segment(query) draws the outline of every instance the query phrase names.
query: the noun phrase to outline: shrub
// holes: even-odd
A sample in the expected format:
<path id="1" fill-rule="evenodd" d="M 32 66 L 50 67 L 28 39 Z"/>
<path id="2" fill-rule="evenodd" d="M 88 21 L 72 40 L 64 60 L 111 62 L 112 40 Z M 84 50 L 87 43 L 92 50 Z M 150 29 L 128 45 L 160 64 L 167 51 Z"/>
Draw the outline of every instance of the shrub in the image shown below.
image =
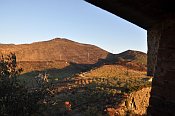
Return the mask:
<path id="1" fill-rule="evenodd" d="M 0 61 L 0 115 L 8 115 L 12 116 L 29 115 L 36 113 L 41 105 L 42 102 L 39 102 L 45 99 L 44 98 L 46 94 L 46 90 L 41 88 L 30 90 L 21 84 L 17 77 L 18 77 L 22 69 L 17 68 L 16 62 L 16 58 L 15 54 L 12 54 L 12 53 L 8 55 L 4 57 L 5 56 L 1 56 Z"/>

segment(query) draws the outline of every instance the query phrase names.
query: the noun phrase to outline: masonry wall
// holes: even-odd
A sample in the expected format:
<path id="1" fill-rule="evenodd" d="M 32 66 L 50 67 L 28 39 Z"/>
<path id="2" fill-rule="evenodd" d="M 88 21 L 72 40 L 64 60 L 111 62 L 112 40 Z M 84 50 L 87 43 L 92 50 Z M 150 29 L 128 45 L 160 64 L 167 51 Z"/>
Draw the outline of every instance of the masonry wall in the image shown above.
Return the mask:
<path id="1" fill-rule="evenodd" d="M 148 113 L 153 116 L 175 116 L 175 21 L 173 18 L 162 23 L 161 31 L 161 35 L 159 45 L 157 60 L 157 64 L 155 70 L 155 72 L 152 85 L 151 95 L 150 100 L 150 104 L 148 109 Z"/>
<path id="2" fill-rule="evenodd" d="M 157 56 L 159 44 L 159 42 L 161 35 L 161 25 L 157 25 L 151 28 L 147 31 L 147 36 L 148 50 L 147 55 L 148 53 L 147 62 L 147 75 L 149 76 L 153 76 L 155 69 L 156 62 L 157 60 Z"/>

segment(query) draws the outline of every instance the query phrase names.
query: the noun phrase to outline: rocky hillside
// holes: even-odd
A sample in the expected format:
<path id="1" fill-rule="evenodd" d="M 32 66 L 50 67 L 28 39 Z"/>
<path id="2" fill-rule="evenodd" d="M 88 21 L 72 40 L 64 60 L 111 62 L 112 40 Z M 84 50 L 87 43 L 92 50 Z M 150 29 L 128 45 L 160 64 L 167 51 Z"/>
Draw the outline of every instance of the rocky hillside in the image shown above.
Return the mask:
<path id="1" fill-rule="evenodd" d="M 141 52 L 129 50 L 119 54 L 113 54 L 106 51 L 96 46 L 87 44 L 84 44 L 72 41 L 67 39 L 56 38 L 48 41 L 38 42 L 37 42 L 30 44 L 22 44 L 18 45 L 10 44 L 0 44 L 0 54 L 8 54 L 11 52 L 16 54 L 18 63 L 18 66 L 23 68 L 24 69 L 23 73 L 25 73 L 33 71 L 44 71 L 48 70 L 52 72 L 53 69 L 54 75 L 65 75 L 62 73 L 66 72 L 69 76 L 82 72 L 85 72 L 95 67 L 97 67 L 102 66 L 106 64 L 110 64 L 114 65 L 118 64 L 129 67 L 138 69 L 142 69 L 140 67 L 145 70 L 146 64 L 146 54 Z M 128 61 L 129 60 L 133 61 L 129 63 L 124 61 Z M 94 64 L 96 65 L 91 65 Z"/>
<path id="2" fill-rule="evenodd" d="M 123 52 L 119 54 L 117 54 L 115 55 L 116 63 L 120 65 L 124 66 L 131 69 L 142 71 L 146 71 L 147 69 L 147 54 L 139 51 L 129 50 Z"/>
<path id="3" fill-rule="evenodd" d="M 19 45 L 7 44 L 6 45 L 2 44 L 0 46 L 0 53 L 5 54 L 12 52 L 16 54 L 18 62 L 19 61 L 56 61 L 61 60 L 69 62 L 73 62 L 81 64 L 90 64 L 95 63 L 99 60 L 97 59 L 102 59 L 106 58 L 109 53 L 107 51 L 103 50 L 100 48 L 93 45 L 83 44 L 64 39 L 57 38 L 49 41 L 37 42 L 30 44 L 23 44 Z"/>
<path id="4" fill-rule="evenodd" d="M 133 62 L 138 63 L 145 65 L 147 64 L 147 54 L 139 51 L 130 50 L 126 50 L 128 51 L 125 51 L 121 53 L 116 55 L 116 57 L 120 58 L 124 60 L 129 60 Z"/>

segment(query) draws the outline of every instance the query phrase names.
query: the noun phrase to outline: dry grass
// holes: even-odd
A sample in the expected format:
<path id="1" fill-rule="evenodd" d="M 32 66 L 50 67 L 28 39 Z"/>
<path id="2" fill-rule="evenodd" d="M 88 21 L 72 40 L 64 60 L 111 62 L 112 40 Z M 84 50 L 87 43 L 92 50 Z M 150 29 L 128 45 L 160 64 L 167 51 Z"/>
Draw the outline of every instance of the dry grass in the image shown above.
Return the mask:
<path id="1" fill-rule="evenodd" d="M 126 78 L 128 77 L 131 78 L 145 77 L 146 76 L 146 72 L 144 71 L 140 71 L 129 69 L 126 67 L 118 65 L 105 65 L 101 67 L 94 70 L 92 70 L 86 73 L 84 73 L 84 77 L 109 77 L 107 78 L 111 77 Z"/>
<path id="2" fill-rule="evenodd" d="M 0 54 L 9 54 L 10 52 L 15 53 L 17 57 L 17 61 L 54 61 L 61 60 L 69 62 L 75 62 L 81 64 L 91 64 L 95 63 L 101 58 L 106 58 L 106 57 L 109 53 L 106 51 L 96 46 L 87 44 L 83 44 L 71 41 L 70 40 L 57 38 L 58 39 L 53 39 L 49 41 L 37 42 L 30 44 L 22 44 L 16 45 L 10 44 L 2 44 L 0 47 Z M 89 61 L 88 58 L 88 53 L 89 55 Z"/>

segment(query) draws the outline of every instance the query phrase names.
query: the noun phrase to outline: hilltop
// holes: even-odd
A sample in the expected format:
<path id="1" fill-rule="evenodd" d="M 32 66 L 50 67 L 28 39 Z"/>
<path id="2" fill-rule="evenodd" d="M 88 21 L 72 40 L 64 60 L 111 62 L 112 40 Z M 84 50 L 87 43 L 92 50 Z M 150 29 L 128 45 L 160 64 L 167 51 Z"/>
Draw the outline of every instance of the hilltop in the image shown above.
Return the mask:
<path id="1" fill-rule="evenodd" d="M 91 64 L 95 63 L 101 58 L 107 58 L 105 57 L 109 54 L 107 51 L 103 50 L 100 48 L 93 45 L 83 44 L 66 39 L 56 38 L 48 41 L 38 42 L 37 42 L 30 44 L 22 44 L 18 45 L 10 44 L 1 44 L 0 47 L 0 53 L 5 54 L 7 54 L 11 52 L 16 54 L 18 62 L 19 61 L 57 61 L 61 60 L 69 62 L 73 62 L 83 64 Z"/>
<path id="2" fill-rule="evenodd" d="M 0 53 L 3 54 L 9 54 L 10 52 L 15 53 L 17 58 L 18 66 L 23 68 L 23 73 L 27 73 L 32 71 L 32 75 L 33 73 L 35 74 L 31 76 L 36 76 L 39 72 L 37 71 L 47 72 L 52 73 L 50 74 L 54 76 L 61 75 L 61 77 L 66 77 L 63 75 L 69 76 L 74 74 L 83 70 L 87 70 L 87 64 L 89 65 L 98 62 L 99 59 L 105 59 L 110 53 L 96 46 L 87 44 L 84 44 L 76 42 L 66 39 L 58 38 L 53 39 L 48 41 L 36 42 L 29 44 L 21 44 L 17 45 L 13 44 L 0 44 Z M 75 65 L 77 64 L 82 64 L 80 65 Z"/>
<path id="3" fill-rule="evenodd" d="M 112 66 L 110 67 L 116 67 L 111 65 L 121 65 L 125 67 L 127 67 L 138 70 L 146 70 L 146 62 L 147 56 L 146 54 L 142 52 L 129 50 L 121 53 L 119 54 L 113 54 L 106 51 L 96 46 L 87 44 L 84 44 L 76 42 L 67 39 L 57 38 L 54 39 L 48 41 L 36 42 L 29 44 L 21 44 L 17 45 L 13 44 L 0 44 L 0 53 L 3 54 L 7 54 L 11 52 L 16 54 L 17 58 L 18 66 L 23 68 L 23 73 L 27 73 L 27 76 L 30 75 L 29 77 L 34 76 L 41 72 L 46 72 L 53 76 L 50 77 L 69 77 L 79 73 L 86 72 L 92 69 L 103 66 L 108 64 Z M 109 67 L 111 66 L 106 66 Z"/>
<path id="4" fill-rule="evenodd" d="M 129 60 L 134 62 L 137 63 L 143 64 L 146 65 L 147 63 L 147 54 L 139 51 L 130 50 L 126 50 L 128 51 L 125 51 L 121 53 L 117 54 L 117 57 L 119 57 L 125 60 Z"/>

